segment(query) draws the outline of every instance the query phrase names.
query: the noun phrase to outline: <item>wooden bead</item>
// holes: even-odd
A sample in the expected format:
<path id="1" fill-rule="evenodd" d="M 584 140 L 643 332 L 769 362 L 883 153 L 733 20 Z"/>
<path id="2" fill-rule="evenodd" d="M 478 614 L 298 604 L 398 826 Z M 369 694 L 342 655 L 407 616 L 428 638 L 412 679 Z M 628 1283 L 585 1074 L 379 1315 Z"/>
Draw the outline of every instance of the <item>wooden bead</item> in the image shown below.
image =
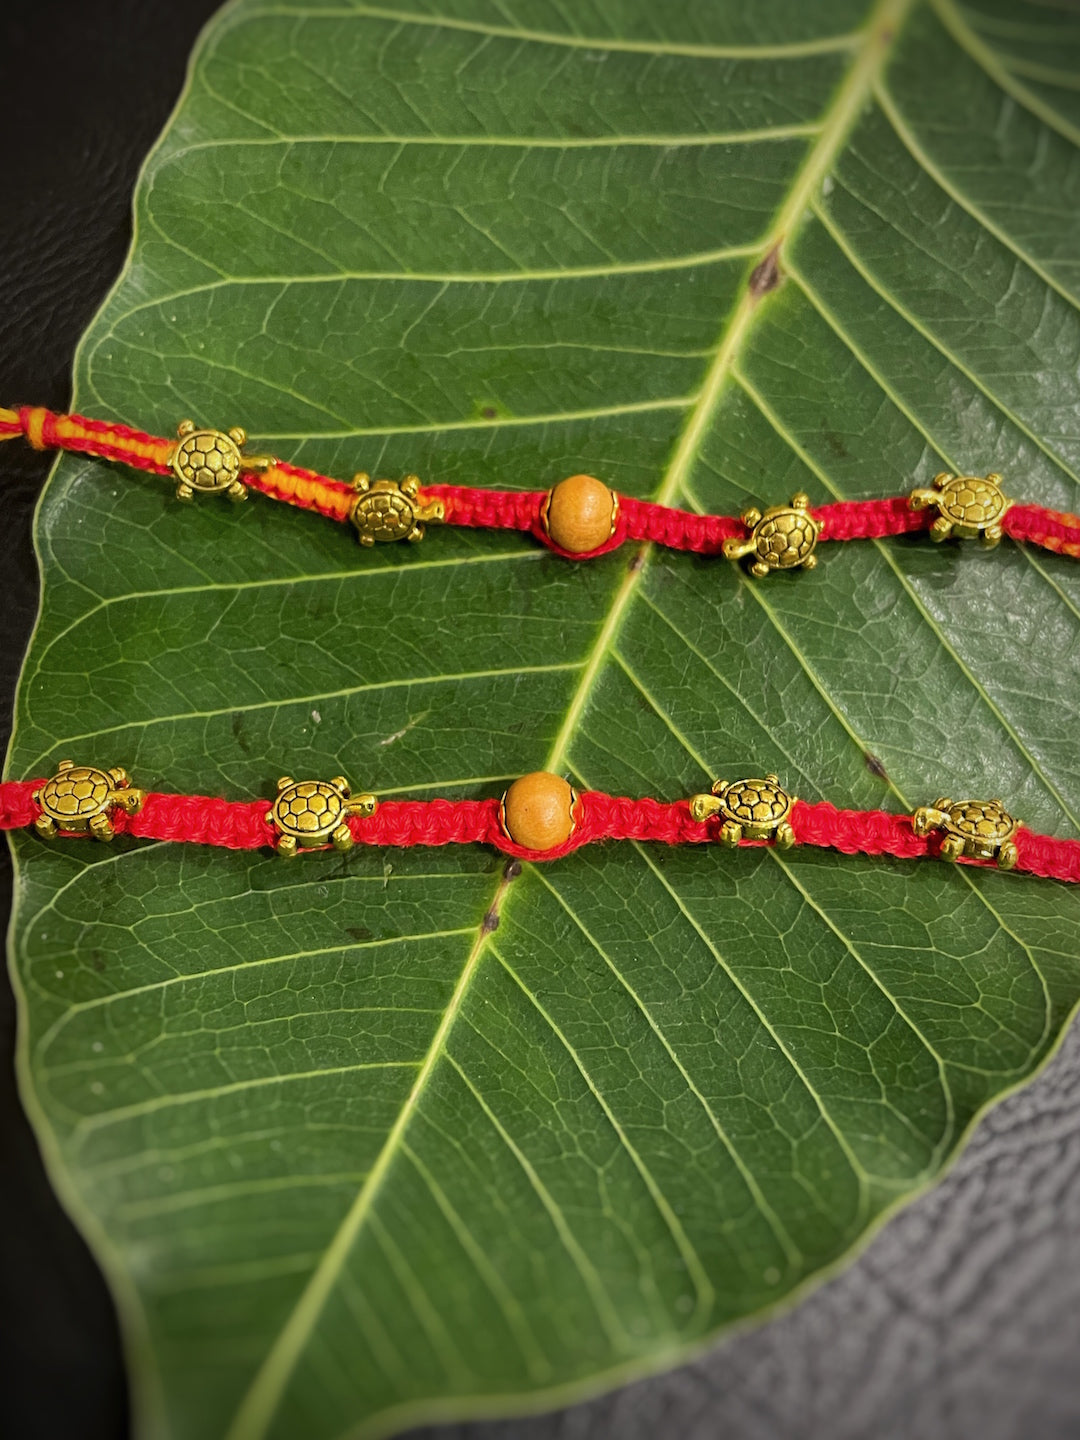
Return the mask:
<path id="1" fill-rule="evenodd" d="M 554 487 L 547 496 L 542 515 L 543 525 L 551 540 L 563 550 L 576 554 L 589 552 L 604 544 L 614 532 L 618 511 L 618 496 L 599 480 L 591 476 L 582 474 L 569 477 Z"/>
<path id="2" fill-rule="evenodd" d="M 502 803 L 502 824 L 510 839 L 527 849 L 538 851 L 548 850 L 561 845 L 569 838 L 575 827 L 574 807 L 578 798 L 569 783 L 561 777 L 548 772 L 534 772 L 515 780 L 506 791 Z"/>

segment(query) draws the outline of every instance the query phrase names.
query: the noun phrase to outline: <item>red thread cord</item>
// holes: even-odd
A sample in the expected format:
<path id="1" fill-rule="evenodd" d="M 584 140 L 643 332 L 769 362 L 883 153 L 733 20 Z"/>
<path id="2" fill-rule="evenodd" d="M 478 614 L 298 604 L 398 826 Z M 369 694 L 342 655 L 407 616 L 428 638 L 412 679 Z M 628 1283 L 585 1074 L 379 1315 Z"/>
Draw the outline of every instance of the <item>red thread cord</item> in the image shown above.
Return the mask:
<path id="1" fill-rule="evenodd" d="M 810 844 L 836 849 L 848 854 L 888 854 L 901 858 L 938 857 L 943 836 L 938 831 L 920 837 L 914 833 L 909 817 L 878 811 L 863 812 L 839 809 L 826 802 L 814 804 L 796 801 L 790 820 L 798 844 Z M 1014 836 L 1018 855 L 1015 868 L 1041 876 L 1080 884 L 1080 841 L 1060 839 L 1039 835 L 1021 825 Z M 995 862 L 962 859 L 960 863 L 989 866 Z"/>
<path id="2" fill-rule="evenodd" d="M 32 799 L 33 793 L 45 783 L 44 779 L 25 782 L 0 782 L 0 831 L 26 827 L 33 823 L 39 813 L 39 809 Z"/>
<path id="3" fill-rule="evenodd" d="M 866 501 L 843 501 L 815 508 L 811 513 L 822 525 L 820 541 L 839 541 L 857 539 L 880 538 L 928 529 L 934 518 L 933 511 L 915 511 L 910 507 L 907 496 L 895 496 L 884 500 Z"/>
<path id="4" fill-rule="evenodd" d="M 1002 530 L 1015 540 L 1038 544 L 1043 548 L 1075 558 L 1080 558 L 1080 516 L 1054 511 L 1031 505 L 1013 505 L 1002 519 Z"/>
<path id="5" fill-rule="evenodd" d="M 423 486 L 424 496 L 443 500 L 445 508 L 445 523 L 474 528 L 508 529 L 528 531 L 538 524 L 540 508 L 545 492 L 487 490 L 483 489 L 436 484 Z"/>
<path id="6" fill-rule="evenodd" d="M 574 554 L 554 545 L 539 520 L 545 491 L 504 491 L 440 484 L 423 487 L 422 497 L 443 500 L 446 523 L 465 527 L 527 531 L 556 554 L 573 559 L 588 559 L 612 551 L 627 540 L 653 542 L 669 548 L 710 555 L 721 554 L 724 540 L 748 536 L 742 520 L 726 516 L 701 515 L 620 495 L 616 530 L 604 544 L 589 552 Z M 0 411 L 0 441 L 22 434 L 38 449 L 55 448 L 85 453 L 159 474 L 170 474 L 174 441 L 150 435 L 120 424 L 93 420 L 77 415 L 59 415 L 39 407 L 23 407 L 16 411 Z M 821 541 L 880 538 L 925 530 L 934 522 L 933 509 L 913 511 L 905 495 L 874 501 L 840 501 L 819 507 L 810 512 L 821 525 Z M 357 494 L 350 484 L 285 462 L 276 462 L 264 472 L 241 471 L 245 485 L 271 498 L 342 522 L 348 519 Z M 1031 505 L 1013 505 L 1003 518 L 1002 529 L 1011 538 L 1080 559 L 1080 517 Z"/>
<path id="7" fill-rule="evenodd" d="M 691 817 L 688 800 L 666 802 L 646 797 L 635 799 L 589 791 L 580 795 L 575 832 L 564 844 L 546 851 L 527 850 L 510 839 L 501 826 L 499 799 L 473 800 L 385 801 L 370 818 L 350 817 L 348 824 L 356 842 L 367 845 L 402 847 L 484 843 L 521 860 L 553 860 L 589 844 L 610 840 L 631 840 L 675 845 L 719 842 L 720 817 L 699 823 Z M 278 834 L 268 819 L 272 801 L 230 802 L 217 798 L 150 792 L 135 817 L 117 809 L 112 816 L 115 832 L 152 840 L 193 843 L 247 850 L 273 846 Z M 845 854 L 890 855 L 904 860 L 940 856 L 941 834 L 915 835 L 909 816 L 881 812 L 844 810 L 830 804 L 796 801 L 789 816 L 796 844 L 837 850 Z M 1022 826 L 1016 831 L 1017 869 L 1048 878 L 1080 884 L 1080 841 L 1041 836 Z M 41 812 L 32 796 L 46 781 L 0 783 L 0 831 L 31 826 Z M 742 847 L 764 846 L 772 842 L 743 840 Z M 965 864 L 993 866 L 993 861 L 961 860 Z"/>
<path id="8" fill-rule="evenodd" d="M 1051 878 L 1074 883 L 1080 883 L 1080 842 L 1039 835 L 1021 826 L 1014 838 L 1018 853 L 1016 868 L 1046 878 Z"/>
<path id="9" fill-rule="evenodd" d="M 909 817 L 880 811 L 858 811 L 838 809 L 827 802 L 813 804 L 799 800 L 793 806 L 790 822 L 797 843 L 836 849 L 847 854 L 863 853 L 873 855 L 888 854 L 901 858 L 916 858 L 930 853 L 929 839 L 915 835 Z"/>

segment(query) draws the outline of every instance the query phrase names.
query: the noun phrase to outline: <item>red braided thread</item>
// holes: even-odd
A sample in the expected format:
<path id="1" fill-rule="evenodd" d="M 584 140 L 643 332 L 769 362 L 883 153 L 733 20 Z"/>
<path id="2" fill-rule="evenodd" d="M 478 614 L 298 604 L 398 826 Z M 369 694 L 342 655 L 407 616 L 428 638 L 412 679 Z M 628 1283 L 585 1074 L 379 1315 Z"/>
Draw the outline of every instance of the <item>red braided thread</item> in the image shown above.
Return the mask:
<path id="1" fill-rule="evenodd" d="M 360 844 L 399 847 L 486 843 L 513 857 L 535 861 L 555 860 L 586 845 L 608 840 L 634 840 L 672 845 L 717 842 L 721 823 L 717 816 L 703 823 L 692 820 L 687 800 L 664 802 L 649 798 L 614 797 L 599 791 L 579 795 L 574 834 L 561 846 L 545 851 L 529 850 L 510 840 L 501 826 L 501 802 L 494 798 L 476 801 L 385 801 L 370 818 L 350 817 L 348 823 L 355 840 Z M 218 798 L 149 792 L 138 815 L 128 816 L 118 808 L 112 815 L 115 832 L 152 840 L 193 843 L 247 850 L 274 846 L 278 832 L 268 820 L 271 801 L 229 802 Z M 942 837 L 936 832 L 925 837 L 915 836 L 910 817 L 877 811 L 840 810 L 830 804 L 796 801 L 789 818 L 797 843 L 835 849 L 847 854 L 888 854 L 903 858 L 938 857 Z M 1017 869 L 1047 878 L 1080 884 L 1080 841 L 1053 839 L 1020 827 L 1016 833 Z M 0 831 L 27 827 L 42 813 L 32 797 L 45 780 L 0 783 Z M 761 847 L 771 842 L 743 840 L 741 848 Z M 962 860 L 965 864 L 993 866 L 994 862 Z"/>
<path id="2" fill-rule="evenodd" d="M 839 541 L 866 538 L 879 538 L 927 529 L 933 523 L 934 515 L 930 510 L 917 511 L 912 509 L 906 496 L 895 496 L 883 500 L 865 501 L 843 501 L 815 508 L 810 514 L 823 526 L 819 540 Z"/>
<path id="3" fill-rule="evenodd" d="M 572 559 L 589 559 L 615 549 L 626 540 L 649 541 L 674 549 L 705 554 L 721 553 L 725 539 L 747 537 L 747 526 L 734 517 L 701 515 L 622 496 L 616 530 L 606 543 L 587 553 L 566 552 L 552 542 L 540 523 L 540 511 L 546 492 L 512 492 L 446 485 L 425 486 L 422 496 L 442 499 L 446 509 L 445 523 L 471 527 L 528 531 L 554 553 Z M 24 406 L 14 412 L 15 419 L 0 418 L 0 441 L 23 433 L 36 449 L 57 448 L 87 454 L 161 475 L 170 474 L 174 442 L 116 423 L 51 412 L 45 408 Z M 878 501 L 842 501 L 816 508 L 810 513 L 822 525 L 821 540 L 873 538 L 925 530 L 934 522 L 933 509 L 914 511 L 905 495 Z M 276 462 L 266 473 L 241 472 L 246 484 L 273 499 L 319 513 L 338 522 L 348 519 L 356 495 L 352 485 L 285 462 Z M 1031 505 L 1013 505 L 1003 518 L 1002 528 L 1012 539 L 1034 543 L 1054 552 L 1080 559 L 1080 517 Z"/>
<path id="4" fill-rule="evenodd" d="M 1050 510 L 1034 505 L 1012 505 L 1002 520 L 1002 531 L 1015 540 L 1034 543 L 1053 552 L 1065 554 L 1073 558 L 1080 558 L 1080 516 Z"/>
<path id="5" fill-rule="evenodd" d="M 721 554 L 724 540 L 744 537 L 748 532 L 740 519 L 724 516 L 702 515 L 627 497 L 620 497 L 620 521 L 625 526 L 624 535 L 629 539 L 655 542 L 670 548 L 705 554 Z"/>
<path id="6" fill-rule="evenodd" d="M 509 492 L 443 485 L 427 486 L 424 493 L 444 500 L 447 524 L 526 530 L 553 552 L 570 559 L 590 559 L 616 548 L 627 540 L 655 542 L 669 548 L 701 554 L 721 554 L 725 540 L 746 538 L 750 529 L 738 518 L 719 515 L 704 515 L 619 495 L 619 518 L 613 535 L 599 547 L 584 553 L 569 552 L 554 544 L 539 521 L 546 492 Z M 932 512 L 912 510 L 905 495 L 878 501 L 839 502 L 814 509 L 811 513 L 823 527 L 820 538 L 837 540 L 881 537 L 928 529 L 934 518 Z"/>
<path id="7" fill-rule="evenodd" d="M 32 799 L 33 793 L 45 783 L 45 778 L 24 782 L 12 781 L 0 783 L 0 831 L 24 827 L 33 823 L 40 811 Z"/>
<path id="8" fill-rule="evenodd" d="M 366 818 L 353 816 L 347 821 L 357 843 L 406 847 L 415 845 L 438 846 L 449 844 L 496 843 L 499 830 L 499 801 L 495 799 L 475 801 L 453 801 L 436 799 L 429 801 L 388 801 L 380 803 L 374 815 Z"/>
<path id="9" fill-rule="evenodd" d="M 1080 842 L 1073 840 L 1065 840 L 1039 835 L 1022 826 L 1017 831 L 1015 838 L 1018 856 L 1015 868 L 1043 877 L 1074 883 L 1080 883 Z"/>
<path id="10" fill-rule="evenodd" d="M 442 500 L 445 508 L 445 523 L 474 528 L 508 529 L 530 531 L 538 521 L 540 507 L 546 492 L 492 490 L 436 484 L 423 486 L 423 496 Z"/>
<path id="11" fill-rule="evenodd" d="M 575 811 L 576 823 L 573 834 L 563 845 L 544 851 L 529 850 L 510 840 L 499 824 L 489 841 L 505 853 L 521 859 L 539 861 L 559 858 L 584 846 L 606 840 L 627 840 L 650 841 L 667 844 L 704 843 L 714 838 L 708 825 L 693 821 L 689 814 L 689 801 L 664 802 L 649 798 L 635 799 L 611 796 L 601 792 L 582 792 Z"/>
<path id="12" fill-rule="evenodd" d="M 704 516 L 618 495 L 619 513 L 614 533 L 603 544 L 587 552 L 568 552 L 553 542 L 541 523 L 541 508 L 548 492 L 511 492 L 445 485 L 426 486 L 424 494 L 444 500 L 447 524 L 528 531 L 551 551 L 565 558 L 578 560 L 594 558 L 619 547 L 626 540 L 653 541 L 671 548 L 706 553 L 720 553 L 724 539 L 748 533 L 740 521 L 724 516 Z"/>
<path id="13" fill-rule="evenodd" d="M 529 850 L 510 839 L 501 824 L 501 802 L 497 799 L 452 802 L 440 799 L 424 802 L 382 802 L 373 817 L 350 819 L 350 829 L 358 843 L 403 846 L 418 844 L 436 846 L 452 843 L 486 843 L 513 857 L 530 860 L 553 860 L 589 844 L 609 839 L 639 839 L 671 844 L 709 841 L 708 828 L 691 820 L 687 801 L 667 803 L 648 798 L 632 799 L 613 797 L 600 792 L 586 792 L 579 796 L 574 834 L 562 845 L 545 851 Z"/>
<path id="14" fill-rule="evenodd" d="M 847 854 L 889 854 L 902 858 L 916 858 L 932 853 L 931 838 L 915 836 L 909 816 L 876 811 L 841 810 L 826 802 L 812 804 L 798 799 L 792 809 L 790 820 L 797 844 L 807 844 L 835 849 Z"/>
<path id="15" fill-rule="evenodd" d="M 113 821 L 116 831 L 147 839 L 205 844 L 234 849 L 254 849 L 275 844 L 276 830 L 265 821 L 271 807 L 268 801 L 230 802 L 217 798 L 151 792 L 146 794 L 143 806 L 137 815 L 129 817 L 117 812 Z"/>
<path id="16" fill-rule="evenodd" d="M 614 534 L 603 544 L 587 552 L 570 552 L 557 545 L 546 532 L 541 519 L 542 508 L 547 492 L 512 492 L 446 485 L 424 486 L 424 496 L 443 500 L 445 510 L 445 523 L 476 528 L 510 529 L 528 532 L 549 550 L 563 558 L 575 560 L 592 559 L 618 547 L 626 537 L 625 519 L 621 512 Z M 623 505 L 627 503 L 620 496 L 620 513 Z"/>

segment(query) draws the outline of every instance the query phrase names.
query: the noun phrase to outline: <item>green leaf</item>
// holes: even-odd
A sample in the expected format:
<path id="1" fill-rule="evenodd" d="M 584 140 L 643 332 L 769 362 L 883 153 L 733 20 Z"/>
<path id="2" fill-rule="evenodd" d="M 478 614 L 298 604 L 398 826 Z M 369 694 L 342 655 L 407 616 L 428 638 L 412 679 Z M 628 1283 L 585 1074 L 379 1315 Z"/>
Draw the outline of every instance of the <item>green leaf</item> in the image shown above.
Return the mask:
<path id="1" fill-rule="evenodd" d="M 835 1264 L 894 1207 L 940 1174 L 981 1109 L 1044 1061 L 1080 994 L 1076 892 L 1016 875 L 823 854 L 609 845 L 515 877 L 482 848 L 277 858 L 146 844 L 43 843 L 19 838 L 16 936 L 24 1088 L 58 1187 L 110 1274 L 124 1317 L 144 1435 L 248 1440 L 380 1435 L 422 1417 L 538 1407 L 679 1359 L 731 1322 L 766 1311 Z M 945 468 L 1002 471 L 1018 497 L 1076 509 L 1080 459 L 1077 19 L 1062 9 L 1010 0 L 548 3 L 460 0 L 273 6 L 250 0 L 227 9 L 202 40 L 182 103 L 138 186 L 134 252 L 77 360 L 77 405 L 161 432 L 183 417 L 247 427 L 261 447 L 330 473 L 417 471 L 428 480 L 535 488 L 587 469 L 629 493 L 731 514 L 750 498 L 891 496 Z M 904 810 L 941 794 L 1000 796 L 1035 829 L 1075 834 L 1079 814 L 1080 566 L 1006 544 L 991 555 L 912 539 L 824 548 L 818 571 L 754 584 L 720 560 L 649 551 L 568 565 L 517 535 L 434 531 L 422 545 L 361 552 L 345 528 L 273 504 L 177 506 L 165 482 L 67 458 L 52 477 L 39 517 L 44 606 L 22 682 L 10 773 L 39 776 L 62 756 L 129 767 L 141 785 L 243 797 L 270 793 L 277 774 L 346 775 L 384 795 L 492 796 L 515 774 L 546 765 L 590 787 L 679 798 L 714 779 L 773 768 L 803 797 Z"/>

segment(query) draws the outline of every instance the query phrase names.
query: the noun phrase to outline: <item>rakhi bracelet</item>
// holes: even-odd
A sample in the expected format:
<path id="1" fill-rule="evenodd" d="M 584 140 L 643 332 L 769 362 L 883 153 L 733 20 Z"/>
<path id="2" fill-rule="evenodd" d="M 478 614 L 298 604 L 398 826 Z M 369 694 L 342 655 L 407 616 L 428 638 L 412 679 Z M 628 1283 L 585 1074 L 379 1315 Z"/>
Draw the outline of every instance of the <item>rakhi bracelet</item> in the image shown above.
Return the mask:
<path id="1" fill-rule="evenodd" d="M 841 810 L 826 802 L 807 803 L 784 791 L 776 775 L 714 783 L 711 792 L 671 802 L 575 791 L 563 777 L 540 771 L 515 780 L 500 798 L 478 800 L 378 801 L 373 794 L 352 794 L 345 778 L 299 781 L 283 776 L 273 800 L 237 801 L 136 790 L 121 767 L 105 770 L 64 761 L 51 779 L 0 783 L 0 830 L 32 827 L 45 838 L 89 836 L 106 841 L 120 834 L 158 841 L 177 841 L 244 850 L 272 847 L 286 857 L 305 849 L 349 850 L 356 844 L 387 846 L 487 844 L 512 857 L 534 861 L 557 859 L 583 846 L 607 840 L 652 841 L 671 845 L 717 843 L 730 847 L 809 845 L 853 854 L 942 859 L 1080 883 L 1080 842 L 1037 835 L 1007 813 L 999 800 L 954 802 L 945 797 L 909 816 L 878 811 Z"/>
<path id="2" fill-rule="evenodd" d="M 270 457 L 245 455 L 246 433 L 238 427 L 226 432 L 180 423 L 177 439 L 158 438 L 117 424 L 25 406 L 17 411 L 0 410 L 0 440 L 24 435 L 34 447 L 84 453 L 174 478 L 180 500 L 214 492 L 242 501 L 250 491 L 356 526 L 361 544 L 422 538 L 428 523 L 525 531 L 565 558 L 587 559 L 602 555 L 628 541 L 650 541 L 676 549 L 746 561 L 749 573 L 760 577 L 778 570 L 814 568 L 817 542 L 884 537 L 929 529 L 931 539 L 976 538 L 985 546 L 995 546 L 1003 535 L 1080 559 L 1080 516 L 1015 503 L 1003 493 L 999 474 L 982 477 L 938 474 L 932 487 L 877 501 L 842 501 L 810 509 L 809 497 L 798 493 L 789 505 L 747 510 L 739 517 L 700 515 L 621 495 L 593 476 L 573 475 L 546 491 L 499 491 L 439 484 L 422 487 L 414 474 L 397 481 L 357 474 L 350 484 Z"/>

